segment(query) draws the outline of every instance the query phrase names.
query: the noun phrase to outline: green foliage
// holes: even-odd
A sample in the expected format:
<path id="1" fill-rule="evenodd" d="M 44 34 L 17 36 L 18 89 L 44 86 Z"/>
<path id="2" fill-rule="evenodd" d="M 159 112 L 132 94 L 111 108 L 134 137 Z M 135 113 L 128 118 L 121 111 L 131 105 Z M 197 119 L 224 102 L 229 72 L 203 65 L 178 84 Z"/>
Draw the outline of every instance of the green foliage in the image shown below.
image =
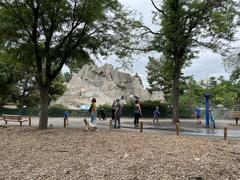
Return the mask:
<path id="1" fill-rule="evenodd" d="M 10 66 L 8 66 L 0 61 L 0 70 L 1 68 L 0 75 L 0 107 L 7 103 L 15 101 L 15 95 L 19 93 L 18 89 L 16 85 L 17 80 L 16 78 L 17 74 L 14 73 L 14 67 Z"/>
<path id="2" fill-rule="evenodd" d="M 64 75 L 64 80 L 65 82 L 69 82 L 70 81 L 72 77 L 72 73 L 66 72 L 62 75 Z"/>
<path id="3" fill-rule="evenodd" d="M 172 89 L 172 85 L 173 85 L 171 73 L 172 69 L 170 63 L 167 63 L 167 60 L 163 58 L 158 59 L 151 57 L 149 57 L 149 61 L 147 66 L 146 67 L 148 76 L 147 77 L 148 82 L 150 87 L 150 91 L 162 91 L 164 94 L 165 100 L 168 101 L 169 101 L 171 89 Z"/>
<path id="4" fill-rule="evenodd" d="M 152 117 L 153 115 L 154 109 L 155 111 L 156 106 L 158 106 L 161 114 L 161 117 L 167 117 L 168 115 L 168 106 L 170 106 L 166 103 L 160 103 L 162 102 L 155 100 L 157 101 L 146 100 L 145 101 L 141 101 L 140 104 L 142 109 L 143 117 Z M 133 101 L 123 105 L 123 113 L 129 116 L 133 116 L 133 112 L 135 102 Z"/>
<path id="5" fill-rule="evenodd" d="M 230 80 L 236 84 L 238 84 L 239 86 L 240 82 L 240 61 L 239 63 L 239 67 L 235 67 L 237 68 L 233 70 L 230 77 Z"/>
<path id="6" fill-rule="evenodd" d="M 224 64 L 227 71 L 231 73 L 230 80 L 234 83 L 234 87 L 233 88 L 237 94 L 234 98 L 236 98 L 236 106 L 240 106 L 240 52 L 239 48 L 234 50 L 233 50 L 228 53 L 224 58 Z"/>
<path id="7" fill-rule="evenodd" d="M 64 84 L 65 80 L 63 75 L 61 74 L 59 74 L 54 80 L 51 86 L 50 85 L 49 93 L 50 97 L 50 101 L 55 101 L 61 96 L 62 96 L 67 89 L 67 86 Z"/>
<path id="8" fill-rule="evenodd" d="M 188 0 L 165 0 L 158 3 L 151 1 L 155 9 L 153 20 L 153 23 L 160 28 L 155 32 L 150 29 L 150 28 L 143 25 L 138 26 L 143 29 L 142 34 L 147 34 L 148 38 L 151 33 L 149 47 L 149 49 L 157 52 L 162 53 L 163 58 L 168 61 L 164 62 L 172 68 L 166 68 L 169 72 L 171 80 L 173 83 L 172 93 L 173 99 L 173 121 L 175 122 L 179 121 L 179 109 L 178 111 L 179 104 L 180 88 L 181 84 L 180 80 L 183 68 L 190 65 L 191 61 L 198 53 L 197 47 L 205 47 L 216 51 L 222 48 L 226 43 L 226 41 L 233 39 L 234 31 L 236 24 L 234 19 L 238 13 L 237 12 L 239 5 L 233 0 L 204 1 Z"/>
<path id="9" fill-rule="evenodd" d="M 31 71 L 36 80 L 40 93 L 41 101 L 41 109 L 40 128 L 47 128 L 47 115 L 46 111 L 49 101 L 49 97 L 48 92 L 54 92 L 50 88 L 61 71 L 62 67 L 66 64 L 72 71 L 76 71 L 86 64 L 93 63 L 93 56 L 98 57 L 102 55 L 106 56 L 114 52 L 118 55 L 122 57 L 127 55 L 126 51 L 119 49 L 120 45 L 129 41 L 128 35 L 131 29 L 126 26 L 128 12 L 124 12 L 121 6 L 117 0 L 78 0 L 80 1 L 65 0 L 55 1 L 51 0 L 47 1 L 38 1 L 34 0 L 24 1 L 19 0 L 13 1 L 6 1 L 0 0 L 0 49 L 13 63 L 17 61 Z M 53 96 L 53 100 L 58 97 Z"/>
<path id="10" fill-rule="evenodd" d="M 206 91 L 210 92 L 211 96 L 211 101 L 214 106 L 221 104 L 222 105 L 227 108 L 231 108 L 230 109 L 236 106 L 238 94 L 237 86 L 235 85 L 233 81 L 223 80 L 220 78 L 217 79 L 213 77 L 210 77 L 208 83 L 209 81 Z"/>
<path id="11" fill-rule="evenodd" d="M 2 70 L 0 74 L 0 84 L 2 88 L 0 90 L 0 102 L 1 106 L 12 102 L 15 103 L 21 110 L 23 107 L 39 107 L 40 98 L 40 94 L 37 88 L 36 81 L 32 74 L 27 71 L 29 70 L 25 69 L 24 69 L 19 66 L 12 67 L 12 66 L 13 65 L 2 62 L 0 64 L 1 71 Z M 50 98 L 51 100 L 55 100 L 59 97 L 64 93 L 66 89 L 66 85 L 64 83 L 64 77 L 60 74 L 53 82 L 50 88 L 49 92 Z"/>
<path id="12" fill-rule="evenodd" d="M 52 105 L 48 108 L 53 109 L 57 109 L 66 110 L 67 108 L 65 105 L 61 104 L 54 104 Z"/>
<path id="13" fill-rule="evenodd" d="M 147 79 L 149 83 L 150 87 L 150 91 L 162 91 L 164 94 L 165 100 L 166 102 L 171 104 L 172 102 L 172 98 L 171 94 L 173 87 L 172 77 L 170 74 L 172 70 L 169 62 L 168 62 L 162 58 L 162 59 L 149 58 L 149 60 L 147 68 L 148 75 Z M 192 76 L 188 76 L 184 77 L 182 74 L 180 78 L 179 92 L 182 97 L 180 97 L 180 101 L 188 101 L 189 104 L 195 105 L 200 103 L 202 94 L 204 93 L 203 88 L 199 85 L 197 83 L 193 78 Z M 181 102 L 180 105 L 182 105 Z"/>
<path id="14" fill-rule="evenodd" d="M 98 109 L 111 109 L 113 107 L 109 104 L 102 104 L 104 105 L 100 105 L 99 104 Z"/>

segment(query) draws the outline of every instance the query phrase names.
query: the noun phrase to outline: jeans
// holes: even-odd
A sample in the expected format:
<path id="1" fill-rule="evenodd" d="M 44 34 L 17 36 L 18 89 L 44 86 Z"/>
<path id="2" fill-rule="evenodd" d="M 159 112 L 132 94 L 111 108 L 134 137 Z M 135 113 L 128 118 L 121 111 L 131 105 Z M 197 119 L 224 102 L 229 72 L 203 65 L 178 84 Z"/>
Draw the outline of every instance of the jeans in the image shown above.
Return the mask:
<path id="1" fill-rule="evenodd" d="M 120 116 L 118 114 L 116 117 L 115 115 L 114 124 L 114 128 L 116 128 L 118 123 L 118 127 L 119 129 L 120 127 Z"/>
<path id="2" fill-rule="evenodd" d="M 91 122 L 92 124 L 96 124 L 97 114 L 92 112 L 91 115 Z"/>
<path id="3" fill-rule="evenodd" d="M 137 126 L 138 126 L 139 123 L 140 113 L 134 113 L 134 125 Z"/>

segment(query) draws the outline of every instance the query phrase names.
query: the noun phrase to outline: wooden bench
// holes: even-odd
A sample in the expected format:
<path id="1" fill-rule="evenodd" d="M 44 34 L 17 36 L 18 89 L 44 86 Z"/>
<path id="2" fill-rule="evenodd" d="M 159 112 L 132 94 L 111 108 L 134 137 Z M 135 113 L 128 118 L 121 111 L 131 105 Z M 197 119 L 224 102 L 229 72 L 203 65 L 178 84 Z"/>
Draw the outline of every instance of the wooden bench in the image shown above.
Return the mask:
<path id="1" fill-rule="evenodd" d="M 28 119 L 23 119 L 21 115 L 16 115 L 6 114 L 2 114 L 3 120 L 5 121 L 6 125 L 8 121 L 15 122 L 19 122 L 20 124 L 20 126 L 22 126 L 22 122 L 28 121 Z"/>
<path id="2" fill-rule="evenodd" d="M 228 117 L 233 118 L 235 118 L 236 122 L 236 124 L 238 124 L 238 120 L 240 117 L 240 111 L 229 111 L 228 113 Z"/>

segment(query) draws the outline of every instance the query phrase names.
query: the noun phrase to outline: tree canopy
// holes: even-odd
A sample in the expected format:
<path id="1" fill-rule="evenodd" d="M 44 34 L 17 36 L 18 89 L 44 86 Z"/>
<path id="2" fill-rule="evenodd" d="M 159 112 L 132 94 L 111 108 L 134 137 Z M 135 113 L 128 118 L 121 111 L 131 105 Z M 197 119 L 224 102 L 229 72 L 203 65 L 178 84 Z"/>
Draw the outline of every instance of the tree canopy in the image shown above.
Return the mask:
<path id="1" fill-rule="evenodd" d="M 235 19 L 239 5 L 233 0 L 212 0 L 206 1 L 200 0 L 169 0 L 157 1 L 151 0 L 152 3 L 155 9 L 154 13 L 153 22 L 158 28 L 158 30 L 154 31 L 139 22 L 138 27 L 142 30 L 143 34 L 148 34 L 149 44 L 150 44 L 147 49 L 161 53 L 167 61 L 171 63 L 171 76 L 173 83 L 172 95 L 173 99 L 173 122 L 179 122 L 179 113 L 178 109 L 179 105 L 180 79 L 183 68 L 190 64 L 191 60 L 198 54 L 198 47 L 203 47 L 213 49 L 215 52 L 225 45 L 227 41 L 232 40 L 234 36 L 234 29 L 236 26 Z"/>
<path id="2" fill-rule="evenodd" d="M 127 54 L 118 48 L 118 44 L 128 41 L 127 35 L 130 30 L 126 25 L 128 13 L 124 11 L 121 5 L 117 0 L 81 0 L 77 1 L 73 0 L 50 0 L 46 1 L 32 0 L 0 0 L 0 45 L 1 51 L 13 57 L 30 69 L 36 79 L 38 89 L 40 90 L 41 108 L 39 128 L 47 128 L 48 117 L 47 110 L 49 99 L 49 89 L 53 81 L 59 74 L 64 64 L 68 66 L 71 70 L 77 70 L 87 63 L 93 63 L 93 56 L 106 55 L 114 53 L 121 57 Z"/>

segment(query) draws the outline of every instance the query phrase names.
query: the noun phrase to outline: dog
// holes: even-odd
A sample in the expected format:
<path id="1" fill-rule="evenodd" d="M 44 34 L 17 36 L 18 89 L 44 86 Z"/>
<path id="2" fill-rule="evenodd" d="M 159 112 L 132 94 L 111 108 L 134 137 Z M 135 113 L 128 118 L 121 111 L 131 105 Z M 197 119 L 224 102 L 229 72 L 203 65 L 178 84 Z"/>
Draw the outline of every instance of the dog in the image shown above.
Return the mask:
<path id="1" fill-rule="evenodd" d="M 86 126 L 85 130 L 88 131 L 88 130 L 93 131 L 98 131 L 98 129 L 96 125 L 87 121 L 88 120 L 84 119 L 84 122 Z"/>

